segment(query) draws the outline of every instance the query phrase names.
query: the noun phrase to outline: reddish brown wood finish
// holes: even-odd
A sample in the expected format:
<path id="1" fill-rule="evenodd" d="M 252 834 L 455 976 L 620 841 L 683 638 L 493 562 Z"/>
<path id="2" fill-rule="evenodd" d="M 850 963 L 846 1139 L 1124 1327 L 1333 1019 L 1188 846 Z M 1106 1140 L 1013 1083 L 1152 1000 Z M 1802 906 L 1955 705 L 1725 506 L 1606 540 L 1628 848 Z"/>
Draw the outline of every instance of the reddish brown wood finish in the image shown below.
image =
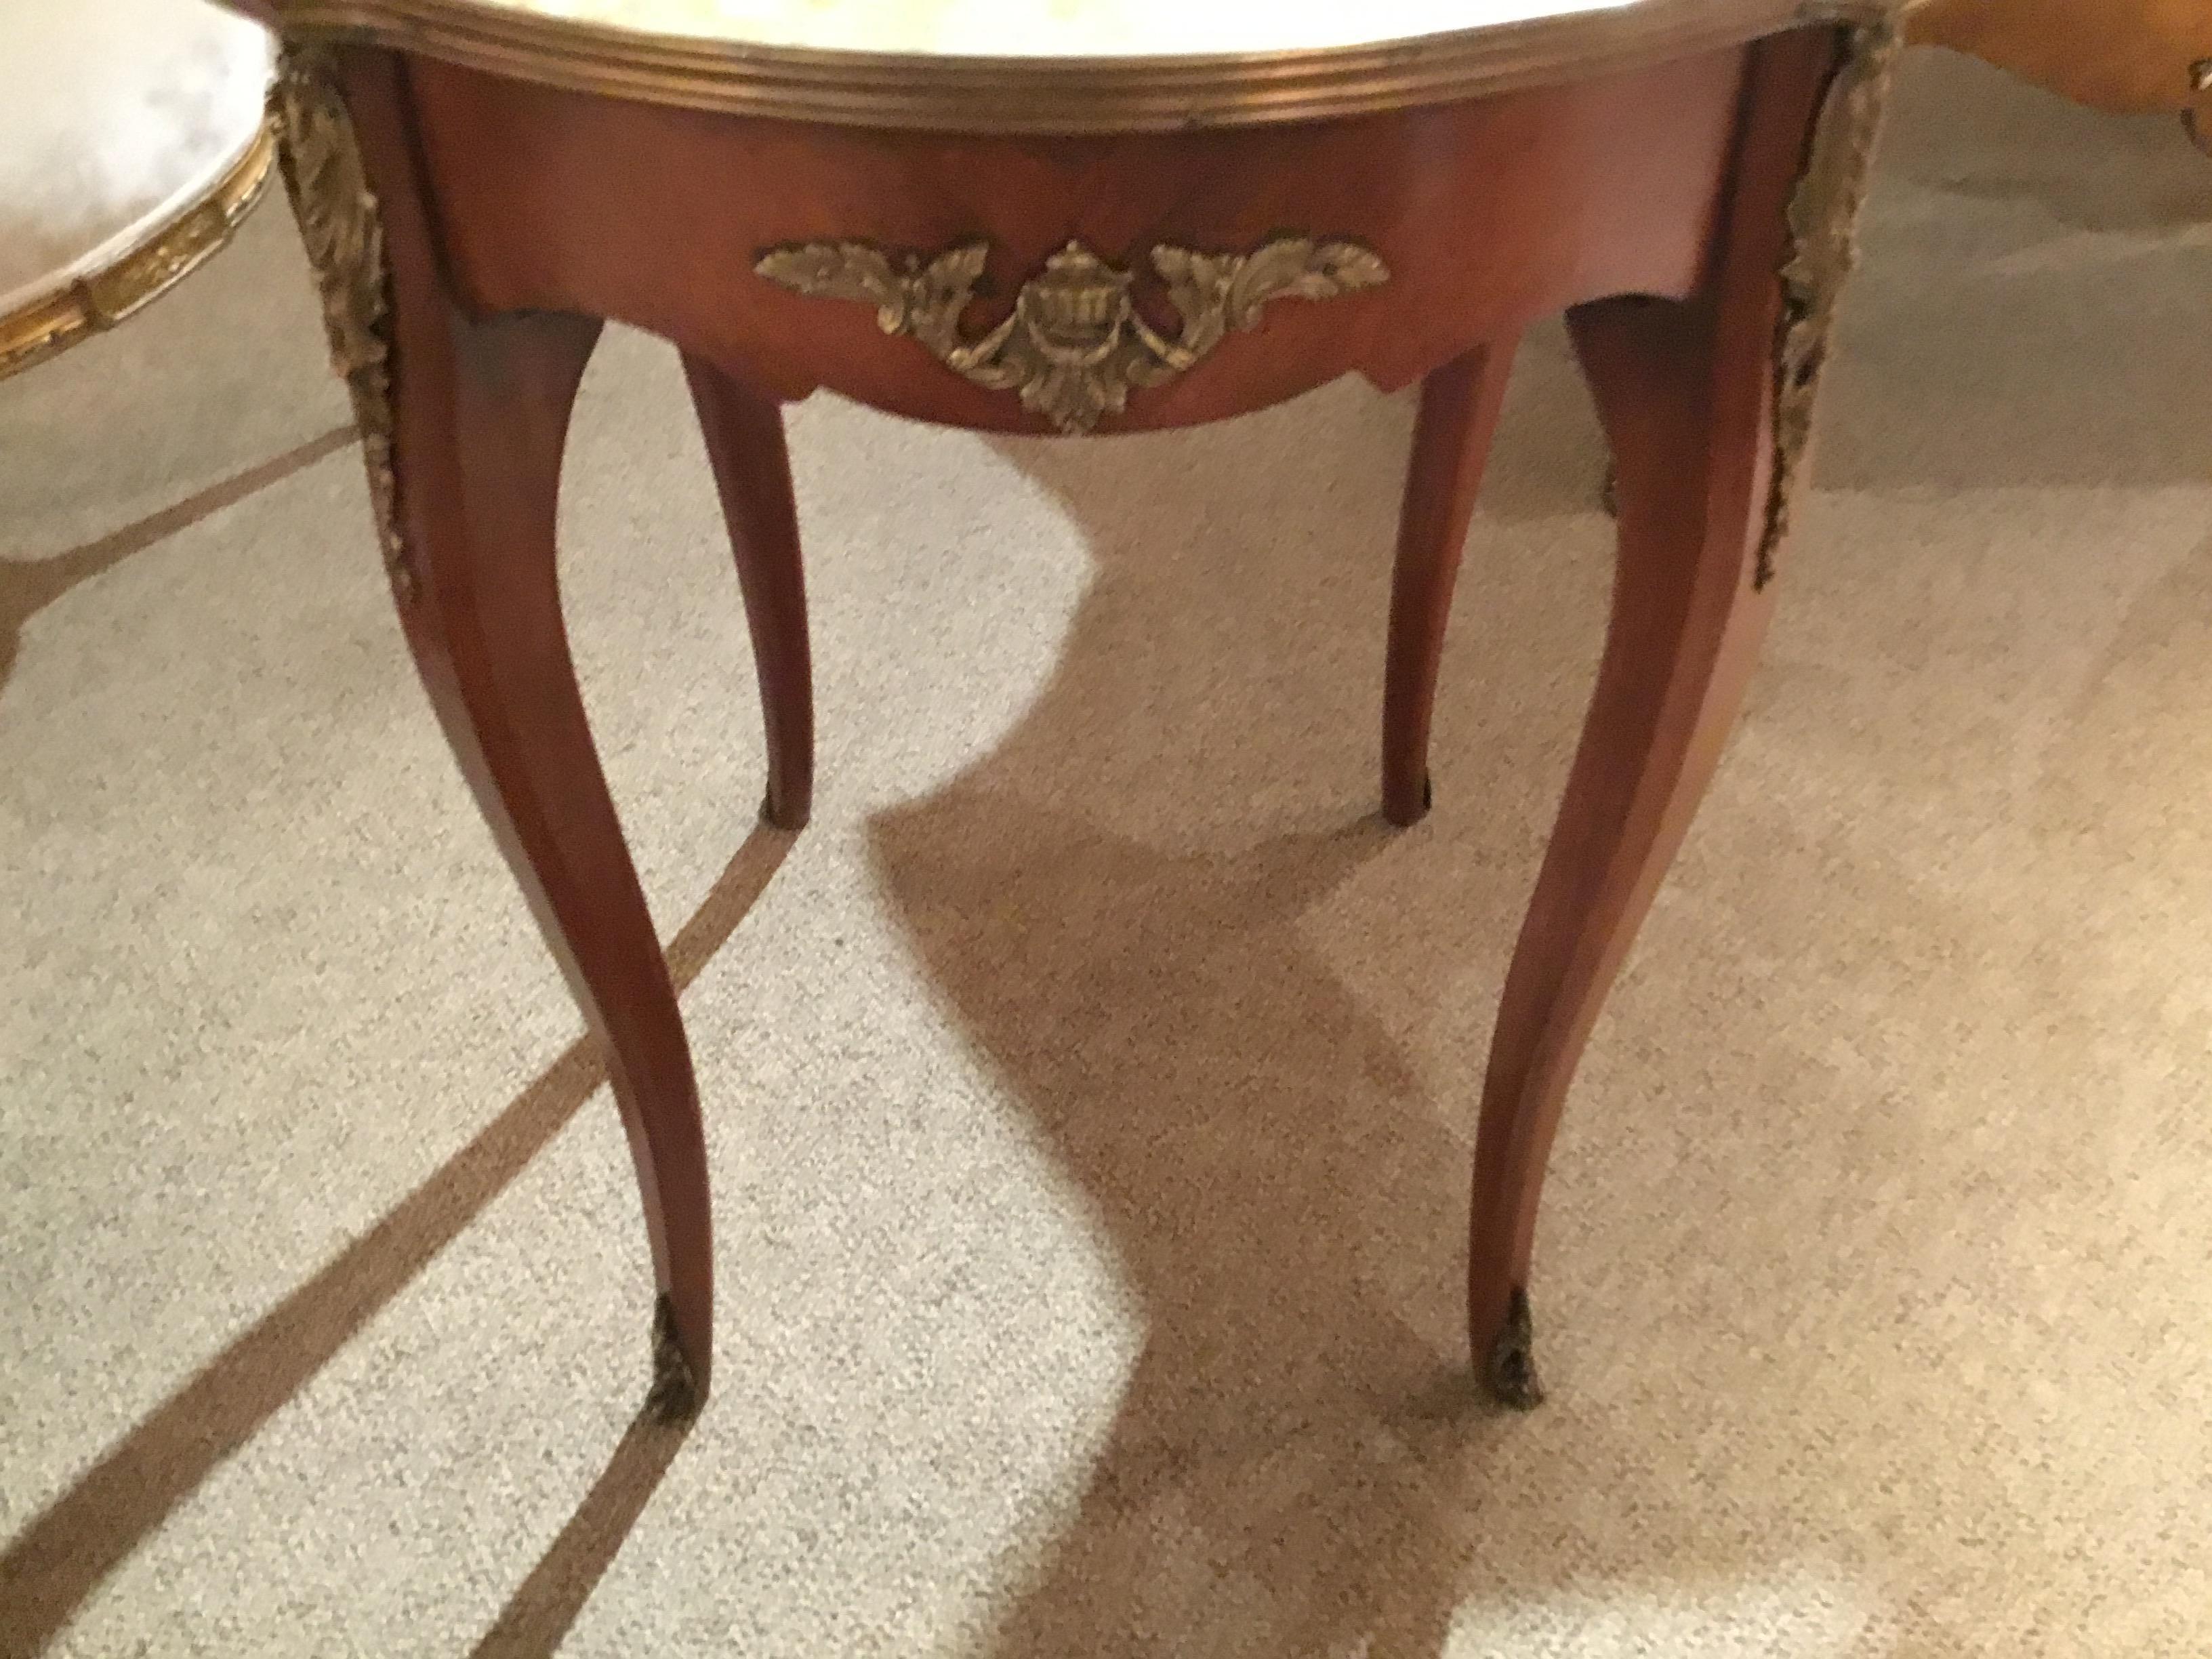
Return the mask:
<path id="1" fill-rule="evenodd" d="M 1476 1354 L 1487 1357 L 1493 1390 L 1520 1405 L 1541 1398 L 1528 1350 L 1525 1299 L 1539 1194 L 1565 1092 L 1602 1002 L 1709 781 L 1737 708 L 1773 603 L 1755 580 L 1772 463 L 1772 353 L 1782 305 L 1777 272 L 1786 252 L 1786 207 L 1819 99 L 1836 60 L 1833 37 L 1799 33 L 1755 46 L 1738 159 L 1709 283 L 1688 301 L 1613 299 L 1570 313 L 1570 325 L 1617 461 L 1620 547 L 1612 620 L 1584 732 L 1504 988 L 1484 1089 L 1472 1208 L 1469 1319 Z"/>
<path id="2" fill-rule="evenodd" d="M 417 581 L 395 584 L 400 617 L 421 677 L 457 757 L 587 1021 L 605 1045 L 611 1084 L 631 1144 L 660 1296 L 689 1375 L 681 1391 L 703 1395 L 711 1367 L 713 1251 L 703 1138 L 690 1057 L 668 969 L 600 768 L 569 653 L 554 558 L 558 471 L 572 403 L 600 322 L 557 313 L 472 318 L 451 291 L 419 178 L 399 64 L 386 56 L 359 52 L 345 60 L 345 92 L 382 211 L 394 303 L 394 441 L 404 533 Z"/>
<path id="3" fill-rule="evenodd" d="M 969 319 L 975 331 L 1004 315 L 1021 283 L 1072 238 L 1139 270 L 1139 301 L 1170 324 L 1145 258 L 1157 242 L 1238 252 L 1285 228 L 1360 240 L 1383 255 L 1393 276 L 1382 288 L 1320 303 L 1277 302 L 1259 332 L 1234 335 L 1198 370 L 1133 398 L 1111 430 L 1181 426 L 1249 411 L 1357 370 L 1385 389 L 1409 384 L 1469 349 L 1584 300 L 1626 291 L 1683 295 L 1698 283 L 1734 131 L 1743 53 L 1736 50 L 1495 100 L 1304 126 L 1112 139 L 989 139 L 799 126 L 591 98 L 425 62 L 411 70 L 428 167 L 441 202 L 456 280 L 482 308 L 572 310 L 641 325 L 776 397 L 796 399 L 819 386 L 898 414 L 988 430 L 1048 431 L 1009 395 L 970 386 L 910 340 L 885 340 L 869 307 L 799 296 L 754 275 L 760 253 L 782 243 L 856 240 L 923 253 L 988 238 L 991 288 Z"/>
<path id="4" fill-rule="evenodd" d="M 1285 229 L 1364 241 L 1389 265 L 1386 285 L 1319 303 L 1285 301 L 1182 379 L 1137 392 L 1109 430 L 1185 425 L 1255 409 L 1356 370 L 1386 388 L 1427 376 L 1400 540 L 1386 688 L 1385 811 L 1407 823 L 1424 810 L 1429 720 L 1453 582 L 1515 341 L 1525 323 L 1566 309 L 1619 462 L 1622 522 L 1613 617 L 1584 737 L 1505 988 L 1483 1099 L 1471 1228 L 1469 1330 L 1503 1397 L 1534 1401 L 1523 1315 L 1537 1198 L 1562 1100 L 1601 1004 L 1715 764 L 1770 605 L 1753 580 L 1767 484 L 1784 212 L 1838 38 L 1823 28 L 1549 89 L 1302 126 L 1105 139 L 972 138 L 799 125 L 623 102 L 362 49 L 346 54 L 346 88 L 386 222 L 396 303 L 397 466 L 420 592 L 399 602 L 426 687 L 587 1017 L 606 1041 L 677 1346 L 699 1389 L 711 1354 L 711 1241 L 698 1104 L 676 1001 L 597 761 L 568 656 L 553 569 L 554 493 L 568 408 L 599 324 L 617 318 L 681 347 L 728 524 L 752 630 L 769 737 L 770 818 L 795 827 L 811 805 L 811 717 L 803 576 L 778 404 L 821 386 L 896 412 L 984 429 L 1037 429 L 1012 395 L 969 384 L 910 339 L 884 337 L 867 307 L 790 294 L 752 272 L 763 250 L 795 241 L 858 240 L 924 253 L 988 238 L 992 282 L 966 319 L 976 331 L 1004 315 L 1019 283 L 1072 237 L 1139 270 L 1138 303 L 1170 324 L 1142 258 L 1156 242 L 1240 252 Z"/>
<path id="5" fill-rule="evenodd" d="M 1408 827 L 1426 814 L 1432 799 L 1428 757 L 1430 730 L 1445 633 L 1464 544 L 1509 380 L 1516 340 L 1512 337 L 1467 353 L 1429 375 L 1424 385 L 1401 514 L 1391 599 L 1385 679 L 1382 751 L 1382 811 L 1391 823 Z"/>
<path id="6" fill-rule="evenodd" d="M 813 726 L 809 630 L 796 511 L 781 410 L 709 362 L 687 353 L 684 366 L 720 495 L 745 604 L 766 730 L 769 779 L 763 815 L 773 826 L 794 831 L 805 826 L 811 814 L 813 779 Z"/>

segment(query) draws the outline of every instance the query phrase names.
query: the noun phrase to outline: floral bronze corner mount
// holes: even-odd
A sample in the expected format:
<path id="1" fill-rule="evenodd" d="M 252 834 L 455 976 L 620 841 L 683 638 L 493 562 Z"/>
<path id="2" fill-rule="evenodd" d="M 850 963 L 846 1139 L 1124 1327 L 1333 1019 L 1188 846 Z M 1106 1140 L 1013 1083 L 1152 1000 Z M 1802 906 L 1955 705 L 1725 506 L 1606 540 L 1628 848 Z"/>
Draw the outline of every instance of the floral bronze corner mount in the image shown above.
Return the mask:
<path id="1" fill-rule="evenodd" d="M 330 53 L 321 46 L 288 41 L 283 46 L 268 98 L 270 118 L 278 135 L 280 168 L 319 289 L 332 368 L 348 385 L 360 433 L 380 546 L 395 591 L 403 600 L 413 599 L 420 582 L 402 530 L 393 448 L 391 325 L 392 306 L 381 217 Z"/>
<path id="2" fill-rule="evenodd" d="M 1153 330 L 1132 302 L 1133 273 L 1107 263 L 1079 240 L 1072 240 L 1024 283 L 1007 317 L 978 337 L 964 336 L 958 323 L 982 278 L 990 244 L 973 240 L 932 256 L 890 253 L 863 242 L 811 243 L 770 249 L 757 263 L 757 274 L 800 295 L 872 304 L 884 334 L 910 336 L 952 370 L 985 389 L 1017 392 L 1022 405 L 1068 434 L 1089 433 L 1104 416 L 1123 412 L 1131 388 L 1162 386 L 1204 360 L 1231 331 L 1255 329 L 1267 302 L 1285 296 L 1321 300 L 1382 285 L 1390 276 L 1381 257 L 1357 243 L 1284 234 L 1244 254 L 1210 254 L 1163 243 L 1149 257 L 1182 323 L 1174 339 Z"/>
<path id="3" fill-rule="evenodd" d="M 1753 588 L 1763 591 L 1775 578 L 1777 556 L 1789 536 L 1806 468 L 1818 395 L 1832 345 L 1839 300 L 1857 258 L 1857 224 L 1867 192 L 1889 88 L 1904 42 L 1893 15 L 1847 31 L 1843 56 L 1821 100 L 1811 143 L 1788 210 L 1790 242 L 1780 275 L 1783 304 L 1775 349 L 1773 465 L 1765 528 L 1757 552 Z"/>

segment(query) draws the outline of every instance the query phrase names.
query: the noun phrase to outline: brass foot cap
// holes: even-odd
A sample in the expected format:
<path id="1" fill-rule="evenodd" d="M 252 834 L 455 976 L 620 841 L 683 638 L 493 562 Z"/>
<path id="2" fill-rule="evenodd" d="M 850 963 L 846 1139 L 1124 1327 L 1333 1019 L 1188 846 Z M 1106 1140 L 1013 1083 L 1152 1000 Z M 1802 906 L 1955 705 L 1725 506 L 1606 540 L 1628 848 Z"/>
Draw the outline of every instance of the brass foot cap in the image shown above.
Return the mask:
<path id="1" fill-rule="evenodd" d="M 1542 1403 L 1546 1396 L 1533 1358 L 1533 1327 L 1528 1298 L 1524 1290 L 1516 1289 L 1512 1293 L 1505 1321 L 1493 1340 L 1485 1364 L 1484 1382 L 1492 1396 L 1501 1404 L 1516 1410 L 1531 1411 Z"/>
<path id="2" fill-rule="evenodd" d="M 646 1415 L 664 1425 L 685 1422 L 696 1416 L 704 1399 L 690 1365 L 678 1341 L 672 1300 L 665 1292 L 656 1299 L 652 1336 L 653 1379 L 646 1401 Z"/>

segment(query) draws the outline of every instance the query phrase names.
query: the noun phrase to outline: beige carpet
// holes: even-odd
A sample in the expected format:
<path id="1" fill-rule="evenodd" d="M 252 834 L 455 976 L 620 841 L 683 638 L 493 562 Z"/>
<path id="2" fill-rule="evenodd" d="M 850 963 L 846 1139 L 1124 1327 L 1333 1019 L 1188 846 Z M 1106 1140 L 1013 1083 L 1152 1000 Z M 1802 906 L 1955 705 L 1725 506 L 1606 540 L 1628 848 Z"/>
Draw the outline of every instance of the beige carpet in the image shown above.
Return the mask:
<path id="1" fill-rule="evenodd" d="M 1559 336 L 1529 345 L 1468 561 L 1439 717 L 1437 813 L 1402 836 L 1372 817 L 1386 556 L 1411 409 L 1353 383 L 1203 433 L 1081 445 L 981 441 L 817 399 L 792 418 L 816 610 L 823 783 L 816 825 L 793 842 L 751 830 L 763 766 L 742 616 L 672 355 L 640 337 L 611 338 L 584 392 L 564 512 L 571 615 L 615 788 L 678 968 L 711 1125 L 723 1291 L 717 1395 L 685 1439 L 629 1428 L 644 1384 L 649 1280 L 623 1142 L 571 1010 L 433 726 L 380 586 L 356 454 L 315 441 L 343 420 L 282 210 L 143 319 L 0 389 L 0 1650 L 78 1656 L 563 1654 L 1627 1659 L 1628 1656 L 2197 1655 L 2212 1635 L 2212 173 L 2166 124 L 2099 118 L 1933 57 L 1911 70 L 1782 617 L 1742 732 L 1591 1048 L 1557 1155 L 1534 1291 L 1551 1406 L 1506 1419 L 1467 1401 L 1457 1303 L 1472 1100 L 1499 981 L 1589 686 L 1607 577 L 1595 429 Z"/>

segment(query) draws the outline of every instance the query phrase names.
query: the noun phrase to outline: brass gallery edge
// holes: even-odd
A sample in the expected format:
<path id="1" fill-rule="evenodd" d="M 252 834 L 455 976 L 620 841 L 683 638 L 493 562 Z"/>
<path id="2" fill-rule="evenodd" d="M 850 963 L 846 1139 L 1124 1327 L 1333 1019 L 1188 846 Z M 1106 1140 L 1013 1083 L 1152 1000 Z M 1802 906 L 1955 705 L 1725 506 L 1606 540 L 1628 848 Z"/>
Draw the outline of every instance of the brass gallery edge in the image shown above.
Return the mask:
<path id="1" fill-rule="evenodd" d="M 1635 4 L 1588 7 L 1505 26 L 1480 27 L 1367 44 L 1254 52 L 1056 59 L 806 49 L 704 36 L 653 34 L 541 9 L 476 0 L 225 0 L 292 37 L 375 45 L 554 87 L 689 108 L 823 123 L 1001 135 L 1180 131 L 1319 119 L 1461 100 L 1643 67 L 1807 26 L 1869 24 L 1894 15 L 1905 0 L 1638 0 Z"/>
<path id="2" fill-rule="evenodd" d="M 282 47 L 268 102 L 279 134 L 281 169 L 319 288 L 333 370 L 347 382 L 359 428 L 380 548 L 396 591 L 404 599 L 413 597 L 418 579 L 402 532 L 392 447 L 391 289 L 380 210 L 366 176 L 353 124 L 324 47 L 289 41 Z"/>
<path id="3" fill-rule="evenodd" d="M 166 222 L 106 267 L 0 319 L 0 378 L 16 372 L 93 332 L 112 327 L 164 293 L 227 243 L 263 193 L 274 152 L 273 141 L 265 125 L 204 197 L 181 214 Z"/>
<path id="4" fill-rule="evenodd" d="M 814 243 L 771 249 L 757 264 L 757 274 L 804 295 L 867 302 L 886 335 L 910 335 L 947 366 L 979 386 L 1017 392 L 1023 406 L 1071 434 L 1091 431 L 1103 416 L 1122 412 L 1131 388 L 1162 386 L 1205 359 L 1232 329 L 1254 330 L 1267 302 L 1280 297 L 1325 299 L 1384 283 L 1390 275 L 1380 256 L 1355 243 L 1299 236 L 1275 237 L 1249 254 L 1208 254 L 1169 245 L 1155 246 L 1150 257 L 1182 321 L 1173 340 L 1152 329 L 1131 301 L 1132 272 L 1110 265 L 1079 241 L 1071 241 L 1024 283 L 1007 317 L 979 338 L 964 337 L 958 323 L 983 274 L 990 244 L 971 241 L 930 257 L 891 254 L 860 242 Z"/>

